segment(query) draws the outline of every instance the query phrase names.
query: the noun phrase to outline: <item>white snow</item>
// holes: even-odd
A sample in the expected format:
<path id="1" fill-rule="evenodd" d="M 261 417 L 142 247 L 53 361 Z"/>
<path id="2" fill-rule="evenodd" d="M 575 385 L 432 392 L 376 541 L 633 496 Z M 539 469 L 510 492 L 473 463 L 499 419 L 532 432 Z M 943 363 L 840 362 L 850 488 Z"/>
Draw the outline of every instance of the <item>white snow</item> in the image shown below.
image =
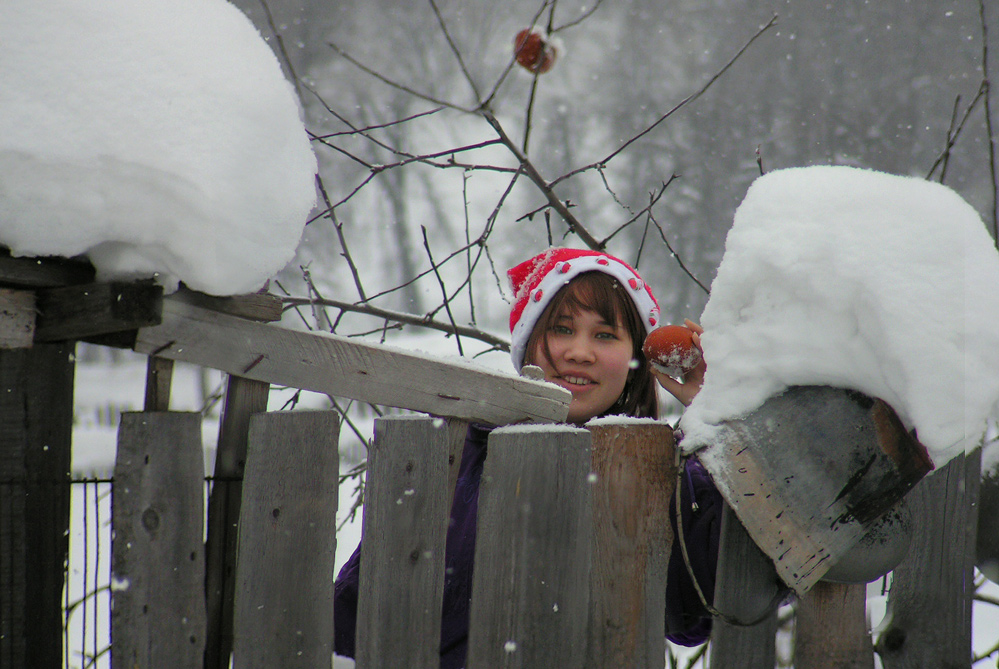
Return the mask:
<path id="1" fill-rule="evenodd" d="M 316 163 L 291 85 L 284 79 L 276 57 L 247 18 L 225 0 L 4 0 L 0 18 L 0 227 L 0 241 L 18 255 L 88 255 L 102 278 L 155 277 L 170 289 L 178 280 L 197 290 L 221 295 L 256 291 L 292 258 L 315 198 Z"/>
<path id="2" fill-rule="evenodd" d="M 687 451 L 709 443 L 720 422 L 737 418 L 759 407 L 766 399 L 794 385 L 824 385 L 854 389 L 888 402 L 927 448 L 936 467 L 979 445 L 989 421 L 999 415 L 999 253 L 976 211 L 951 189 L 928 181 L 847 167 L 820 166 L 776 171 L 755 180 L 738 209 L 701 323 L 706 328 L 702 340 L 707 367 L 703 388 L 681 419 Z"/>

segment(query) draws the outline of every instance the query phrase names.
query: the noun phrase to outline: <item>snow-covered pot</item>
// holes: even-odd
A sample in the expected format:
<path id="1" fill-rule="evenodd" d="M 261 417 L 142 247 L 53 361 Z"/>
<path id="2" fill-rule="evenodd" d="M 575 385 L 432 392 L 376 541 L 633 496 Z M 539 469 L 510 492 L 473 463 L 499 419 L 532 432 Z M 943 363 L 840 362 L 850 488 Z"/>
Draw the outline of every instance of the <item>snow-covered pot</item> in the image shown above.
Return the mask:
<path id="1" fill-rule="evenodd" d="M 851 390 L 821 386 L 796 386 L 768 399 L 763 405 L 743 418 L 722 423 L 718 441 L 699 452 L 700 458 L 751 537 L 772 560 L 782 580 L 801 595 L 832 569 L 831 578 L 855 582 L 872 579 L 894 567 L 905 555 L 909 540 L 906 512 L 897 506 L 906 494 L 933 466 L 925 448 L 906 430 L 893 409 L 884 402 Z"/>

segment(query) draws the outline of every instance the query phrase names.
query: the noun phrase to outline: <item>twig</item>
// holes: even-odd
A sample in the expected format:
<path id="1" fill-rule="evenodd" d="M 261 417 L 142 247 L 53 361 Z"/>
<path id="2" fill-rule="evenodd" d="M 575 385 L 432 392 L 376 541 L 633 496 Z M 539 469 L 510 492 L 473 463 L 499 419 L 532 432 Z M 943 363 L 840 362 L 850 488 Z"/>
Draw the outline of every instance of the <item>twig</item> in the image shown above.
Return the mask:
<path id="1" fill-rule="evenodd" d="M 531 162 L 508 136 L 502 126 L 491 112 L 482 109 L 481 114 L 494 129 L 504 145 L 512 152 L 519 162 L 524 172 L 545 196 L 552 208 L 556 210 L 566 222 L 572 232 L 578 235 L 587 246 L 595 250 L 604 250 L 598 240 L 578 221 L 565 204 L 554 193 L 551 186 L 539 173 Z"/>
<path id="2" fill-rule="evenodd" d="M 403 312 L 397 312 L 376 307 L 369 304 L 354 304 L 329 298 L 314 300 L 319 304 L 341 309 L 345 311 L 373 316 L 397 322 L 426 328 L 481 341 L 494 347 L 495 349 L 508 352 L 510 345 L 508 341 L 473 327 L 450 324 Z M 300 297 L 287 297 L 282 299 L 282 303 L 289 308 L 301 305 L 310 304 L 310 298 Z"/>
<path id="3" fill-rule="evenodd" d="M 440 12 L 435 0 L 428 0 L 431 7 L 443 34 L 449 46 L 457 61 L 466 81 L 469 85 L 477 102 L 481 101 L 481 96 L 473 78 L 470 73 L 465 64 L 460 51 L 457 47 L 452 38 L 443 17 Z"/>
<path id="4" fill-rule="evenodd" d="M 661 198 L 670 184 L 677 178 L 677 174 L 672 174 L 668 181 L 662 183 L 662 186 L 657 193 L 653 193 L 650 198 L 650 203 L 640 211 L 635 214 L 627 221 L 621 225 L 615 230 L 601 241 L 602 247 L 606 247 L 610 240 L 621 231 L 630 225 L 644 214 L 650 213 L 652 208 Z"/>
<path id="5" fill-rule="evenodd" d="M 480 101 L 479 110 L 488 109 L 503 83 L 516 64 L 517 53 L 515 51 L 498 77 L 489 94 L 486 98 Z M 531 20 L 530 25 L 534 25 L 545 9 L 548 5 L 549 0 L 543 0 L 542 4 L 534 15 Z"/>
<path id="6" fill-rule="evenodd" d="M 769 22 L 758 30 L 721 69 L 714 74 L 702 87 L 682 100 L 644 130 L 631 138 L 603 159 L 591 164 L 572 171 L 551 182 L 551 187 L 577 174 L 596 168 L 604 166 L 632 144 L 650 132 L 683 107 L 703 95 L 717 80 L 721 78 L 752 44 L 763 34 L 777 23 L 778 16 L 774 15 Z"/>
<path id="7" fill-rule="evenodd" d="M 983 86 L 985 90 L 985 101 L 984 105 L 985 111 L 987 136 L 989 140 L 989 162 L 993 188 L 992 197 L 993 239 L 999 249 L 999 179 L 997 179 L 997 163 L 996 156 L 997 150 L 995 136 L 992 125 L 991 100 L 991 85 L 989 73 L 988 52 L 988 28 L 985 13 L 985 7 L 984 0 L 979 0 L 979 10 L 982 34 L 982 58 Z"/>
<path id="8" fill-rule="evenodd" d="M 475 110 L 462 107 L 454 103 L 440 99 L 429 94 L 423 93 L 397 82 L 374 70 L 356 59 L 347 52 L 334 43 L 330 42 L 327 44 L 342 57 L 355 66 L 371 76 L 396 89 L 411 95 L 417 98 L 425 100 L 434 104 L 453 109 L 467 113 L 474 113 Z"/>
<path id="9" fill-rule="evenodd" d="M 676 260 L 681 269 L 707 294 L 710 295 L 710 291 L 687 267 L 678 253 L 673 248 L 660 225 L 650 210 L 649 215 L 653 223 L 658 230 L 661 237 L 671 254 Z"/>
<path id="10" fill-rule="evenodd" d="M 438 270 L 438 266 L 435 264 L 430 246 L 428 240 L 426 227 L 421 225 L 423 244 L 428 256 L 434 274 L 442 291 L 443 305 L 445 309 L 452 327 L 456 330 L 457 326 L 450 308 L 450 300 L 448 296 L 444 282 Z M 459 333 L 455 332 L 455 338 L 459 355 L 464 356 Z"/>
<path id="11" fill-rule="evenodd" d="M 971 114 L 980 101 L 984 98 L 986 89 L 986 82 L 983 80 L 975 97 L 965 110 L 960 122 L 954 127 L 952 118 L 952 125 L 948 132 L 948 138 L 945 147 L 932 165 L 930 170 L 927 174 L 926 179 L 930 179 L 937 168 L 946 162 L 949 158 L 950 152 L 964 128 L 965 125 Z M 955 111 L 959 101 L 959 96 L 955 102 Z M 941 184 L 944 178 L 941 177 Z"/>
<path id="12" fill-rule="evenodd" d="M 273 17 L 266 0 L 259 0 L 264 11 L 267 23 L 275 38 L 278 49 L 284 63 L 288 70 L 289 77 L 296 90 L 299 100 L 303 99 L 300 83 L 290 57 L 285 47 L 283 38 L 276 26 Z"/>
<path id="13" fill-rule="evenodd" d="M 359 273 L 350 253 L 344 236 L 342 230 L 342 226 L 336 218 L 335 209 L 331 204 L 321 176 L 317 173 L 316 177 L 317 185 L 327 207 L 326 213 L 333 224 L 338 236 L 342 251 L 343 256 L 347 262 L 354 280 L 355 286 L 362 301 L 366 301 L 366 297 L 364 289 L 362 285 Z"/>

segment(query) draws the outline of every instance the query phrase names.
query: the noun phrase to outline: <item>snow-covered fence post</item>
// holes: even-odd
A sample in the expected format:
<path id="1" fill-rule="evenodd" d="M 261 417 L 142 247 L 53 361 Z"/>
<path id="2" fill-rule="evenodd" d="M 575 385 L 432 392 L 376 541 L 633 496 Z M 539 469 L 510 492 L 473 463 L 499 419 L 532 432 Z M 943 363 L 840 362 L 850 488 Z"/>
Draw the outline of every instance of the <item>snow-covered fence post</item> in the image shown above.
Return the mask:
<path id="1" fill-rule="evenodd" d="M 426 416 L 390 416 L 376 420 L 374 440 L 369 450 L 366 493 L 362 519 L 364 539 L 360 565 L 356 639 L 357 667 L 429 667 L 438 665 L 444 574 L 444 551 L 450 493 L 448 489 L 449 430 L 445 420 Z"/>
<path id="2" fill-rule="evenodd" d="M 73 410 L 74 342 L 35 344 L 32 348 L 0 349 L 0 523 L 0 667 L 53 667 L 62 665 L 63 620 L 62 613 L 63 572 L 68 553 L 70 490 L 71 436 Z"/>
<path id="3" fill-rule="evenodd" d="M 471 608 L 467 666 L 471 669 L 487 667 L 582 667 L 585 659 L 589 582 L 591 521 L 590 434 L 585 430 L 564 425 L 549 426 L 500 427 L 489 436 L 489 453 L 482 476 Z"/>
<path id="4" fill-rule="evenodd" d="M 339 424 L 337 413 L 330 411 L 298 411 L 257 414 L 250 421 L 239 535 L 234 620 L 233 666 L 237 668 L 316 667 L 328 665 L 333 649 L 333 581 L 339 461 L 337 449 Z"/>
<path id="5" fill-rule="evenodd" d="M 201 668 L 203 661 L 205 637 L 204 562 L 203 524 L 204 494 L 200 414 L 194 413 L 162 412 L 158 413 L 124 413 L 120 423 L 113 489 L 112 516 L 114 535 L 112 546 L 112 658 L 115 666 Z"/>
<path id="6" fill-rule="evenodd" d="M 968 667 L 971 660 L 971 610 L 974 593 L 973 573 L 976 537 L 976 503 L 980 478 L 981 454 L 980 449 L 967 456 L 958 456 L 918 484 L 909 496 L 913 519 L 913 536 L 908 555 L 894 571 L 888 604 L 890 624 L 879 636 L 877 648 L 885 669 L 902 669 L 910 667 Z"/>
<path id="7" fill-rule="evenodd" d="M 589 630 L 587 667 L 663 667 L 665 653 L 665 587 L 672 535 L 669 519 L 669 503 L 676 484 L 673 431 L 668 424 L 649 421 L 592 424 L 593 514 L 593 540 L 590 582 Z"/>

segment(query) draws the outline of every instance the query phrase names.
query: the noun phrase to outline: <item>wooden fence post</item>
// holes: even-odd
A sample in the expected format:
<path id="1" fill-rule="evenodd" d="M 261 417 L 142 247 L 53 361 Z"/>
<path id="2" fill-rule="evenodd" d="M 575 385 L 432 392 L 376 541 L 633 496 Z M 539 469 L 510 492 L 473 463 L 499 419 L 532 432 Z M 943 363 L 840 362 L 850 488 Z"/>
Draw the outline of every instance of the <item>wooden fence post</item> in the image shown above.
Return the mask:
<path id="1" fill-rule="evenodd" d="M 738 621 L 748 623 L 760 619 L 756 625 L 748 626 L 730 624 L 721 619 L 714 619 L 710 641 L 710 667 L 722 667 L 730 665 L 734 658 L 738 658 L 738 665 L 745 669 L 771 669 L 775 666 L 778 617 L 776 608 L 760 620 L 783 587 L 770 558 L 755 544 L 729 505 L 725 503 L 722 515 L 718 563 L 713 606 L 721 613 Z"/>
<path id="2" fill-rule="evenodd" d="M 578 428 L 561 425 L 499 428 L 491 433 L 481 484 L 467 663 L 469 669 L 503 667 L 581 667 L 585 659 L 591 526 L 590 433 Z"/>
<path id="3" fill-rule="evenodd" d="M 596 478 L 593 488 L 593 542 L 587 666 L 596 669 L 604 667 L 663 667 L 665 654 L 665 587 L 672 535 L 669 520 L 669 503 L 676 484 L 673 431 L 668 424 L 652 422 L 625 422 L 593 425 L 592 465 Z"/>
<path id="4" fill-rule="evenodd" d="M 958 456 L 919 483 L 908 496 L 912 513 L 913 536 L 908 555 L 894 571 L 888 602 L 889 627 L 878 637 L 877 649 L 885 669 L 905 669 L 927 667 L 945 669 L 970 667 L 971 657 L 971 610 L 974 593 L 973 573 L 977 522 L 975 508 L 980 480 L 981 453 L 979 449 L 967 456 Z"/>
<path id="5" fill-rule="evenodd" d="M 874 653 L 866 621 L 866 584 L 842 584 L 819 581 L 800 599 L 797 610 L 795 633 L 795 669 L 874 669 Z"/>
<path id="6" fill-rule="evenodd" d="M 363 539 L 359 578 L 359 598 L 356 634 L 356 664 L 358 668 L 438 667 L 444 572 L 444 551 L 450 493 L 447 489 L 449 448 L 449 429 L 445 420 L 422 416 L 390 416 L 376 420 L 374 440 L 369 450 L 366 493 L 362 522 Z"/>
<path id="7" fill-rule="evenodd" d="M 248 424 L 251 414 L 265 412 L 270 385 L 265 382 L 230 376 L 228 380 L 224 407 L 220 426 L 213 482 L 209 501 L 206 552 L 205 591 L 208 622 L 204 669 L 229 669 L 233 640 L 233 606 L 235 591 L 235 566 L 243 474 L 246 460 Z"/>
<path id="8" fill-rule="evenodd" d="M 32 348 L 0 349 L 0 667 L 62 667 L 63 620 L 62 603 L 64 564 L 68 555 L 70 492 L 71 436 L 73 408 L 74 343 L 37 344 Z"/>
<path id="9" fill-rule="evenodd" d="M 233 667 L 238 668 L 328 667 L 333 651 L 333 586 L 338 478 L 338 418 L 334 411 L 290 411 L 254 415 L 251 419 L 240 521 L 234 620 Z"/>
<path id="10" fill-rule="evenodd" d="M 126 413 L 121 416 L 113 486 L 112 513 L 114 536 L 112 543 L 112 659 L 115 666 L 201 668 L 204 654 L 205 630 L 203 517 L 204 505 L 203 460 L 200 413 Z"/>

